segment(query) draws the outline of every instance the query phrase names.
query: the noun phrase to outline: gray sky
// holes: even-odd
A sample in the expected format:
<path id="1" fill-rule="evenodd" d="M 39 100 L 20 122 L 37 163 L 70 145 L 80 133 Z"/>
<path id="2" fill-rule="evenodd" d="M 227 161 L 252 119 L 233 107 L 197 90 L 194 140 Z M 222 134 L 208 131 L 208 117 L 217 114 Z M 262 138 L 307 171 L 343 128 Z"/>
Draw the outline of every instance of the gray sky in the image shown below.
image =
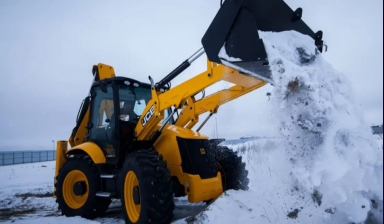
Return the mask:
<path id="1" fill-rule="evenodd" d="M 117 75 L 129 77 L 145 82 L 150 74 L 157 82 L 202 46 L 201 39 L 219 8 L 219 0 L 202 0 L 184 1 L 180 0 L 100 1 L 84 0 L 80 1 L 20 0 L 1 0 L 0 5 L 0 76 L 1 80 L 0 99 L 2 103 L 0 115 L 0 150 L 17 149 L 52 149 L 52 140 L 67 140 L 75 123 L 76 116 L 81 102 L 86 95 L 92 79 L 91 71 L 92 65 L 100 62 L 114 66 Z M 304 20 L 315 30 L 323 30 L 330 49 L 324 56 L 334 67 L 348 76 L 355 90 L 358 100 L 364 108 L 365 118 L 368 124 L 383 124 L 383 0 L 325 0 L 321 1 L 309 0 L 286 0 L 292 8 L 304 7 Z M 267 93 L 269 86 L 222 107 L 217 116 L 220 137 L 237 138 L 246 135 L 268 135 L 270 125 L 263 112 L 263 107 L 268 105 Z M 203 57 L 173 82 L 173 86 L 205 70 L 205 60 Z M 215 119 L 211 119 L 202 132 L 212 136 Z M 246 116 L 255 117 L 250 121 L 244 121 Z M 226 84 L 219 84 L 216 89 Z"/>

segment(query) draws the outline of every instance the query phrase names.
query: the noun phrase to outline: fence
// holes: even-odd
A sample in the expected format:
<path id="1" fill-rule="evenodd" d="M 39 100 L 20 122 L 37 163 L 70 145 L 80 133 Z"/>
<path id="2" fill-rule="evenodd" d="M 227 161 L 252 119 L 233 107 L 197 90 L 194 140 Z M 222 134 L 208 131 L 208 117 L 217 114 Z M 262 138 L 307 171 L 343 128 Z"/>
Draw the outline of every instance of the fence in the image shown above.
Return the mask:
<path id="1" fill-rule="evenodd" d="M 54 161 L 56 158 L 56 151 L 50 150 L 52 151 L 25 151 L 5 152 L 0 152 L 0 166 L 9 165 L 40 162 L 49 161 Z"/>

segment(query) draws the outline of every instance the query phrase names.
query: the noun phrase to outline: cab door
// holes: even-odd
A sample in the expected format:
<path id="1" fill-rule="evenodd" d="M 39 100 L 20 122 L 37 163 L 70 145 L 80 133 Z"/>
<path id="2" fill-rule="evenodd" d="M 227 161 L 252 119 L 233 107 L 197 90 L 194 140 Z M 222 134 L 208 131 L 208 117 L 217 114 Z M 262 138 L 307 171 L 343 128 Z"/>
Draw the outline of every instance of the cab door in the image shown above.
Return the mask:
<path id="1" fill-rule="evenodd" d="M 92 89 L 92 94 L 91 115 L 89 131 L 89 141 L 96 143 L 99 147 L 103 150 L 106 157 L 111 159 L 116 158 L 118 147 L 116 136 L 116 126 L 117 116 L 115 108 L 115 98 L 114 89 L 111 83 L 103 88 L 97 86 Z"/>

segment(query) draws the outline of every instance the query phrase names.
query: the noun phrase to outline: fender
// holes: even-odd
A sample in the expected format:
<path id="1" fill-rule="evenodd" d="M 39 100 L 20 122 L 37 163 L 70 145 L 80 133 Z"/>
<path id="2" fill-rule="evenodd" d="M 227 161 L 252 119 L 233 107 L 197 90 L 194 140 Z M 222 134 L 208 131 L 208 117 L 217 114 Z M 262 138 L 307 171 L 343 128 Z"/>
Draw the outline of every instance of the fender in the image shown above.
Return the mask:
<path id="1" fill-rule="evenodd" d="M 68 155 L 72 155 L 77 153 L 80 151 L 84 152 L 85 153 L 91 157 L 92 161 L 96 164 L 105 164 L 106 162 L 106 158 L 102 150 L 97 144 L 91 142 L 87 142 L 82 144 L 81 144 L 69 150 L 66 154 Z"/>

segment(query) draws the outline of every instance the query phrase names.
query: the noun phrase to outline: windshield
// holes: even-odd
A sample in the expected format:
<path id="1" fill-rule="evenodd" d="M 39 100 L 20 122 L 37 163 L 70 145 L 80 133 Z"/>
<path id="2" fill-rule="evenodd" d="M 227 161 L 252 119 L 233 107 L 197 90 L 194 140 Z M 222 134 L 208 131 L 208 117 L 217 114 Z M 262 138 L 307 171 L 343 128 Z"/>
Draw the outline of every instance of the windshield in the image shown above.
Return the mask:
<path id="1" fill-rule="evenodd" d="M 125 86 L 120 86 L 119 91 L 120 103 L 120 107 L 121 109 L 125 107 L 129 106 L 134 113 L 138 116 L 141 116 L 145 109 L 147 104 L 151 99 L 151 90 L 146 88 L 139 87 Z"/>
<path id="2" fill-rule="evenodd" d="M 148 88 L 128 86 L 119 86 L 120 108 L 120 120 L 125 121 L 137 122 L 143 113 L 148 103 L 152 99 L 151 90 Z M 165 119 L 169 116 L 169 109 L 164 111 L 164 119 L 159 123 L 163 123 Z M 174 120 L 170 120 L 171 125 Z"/>

